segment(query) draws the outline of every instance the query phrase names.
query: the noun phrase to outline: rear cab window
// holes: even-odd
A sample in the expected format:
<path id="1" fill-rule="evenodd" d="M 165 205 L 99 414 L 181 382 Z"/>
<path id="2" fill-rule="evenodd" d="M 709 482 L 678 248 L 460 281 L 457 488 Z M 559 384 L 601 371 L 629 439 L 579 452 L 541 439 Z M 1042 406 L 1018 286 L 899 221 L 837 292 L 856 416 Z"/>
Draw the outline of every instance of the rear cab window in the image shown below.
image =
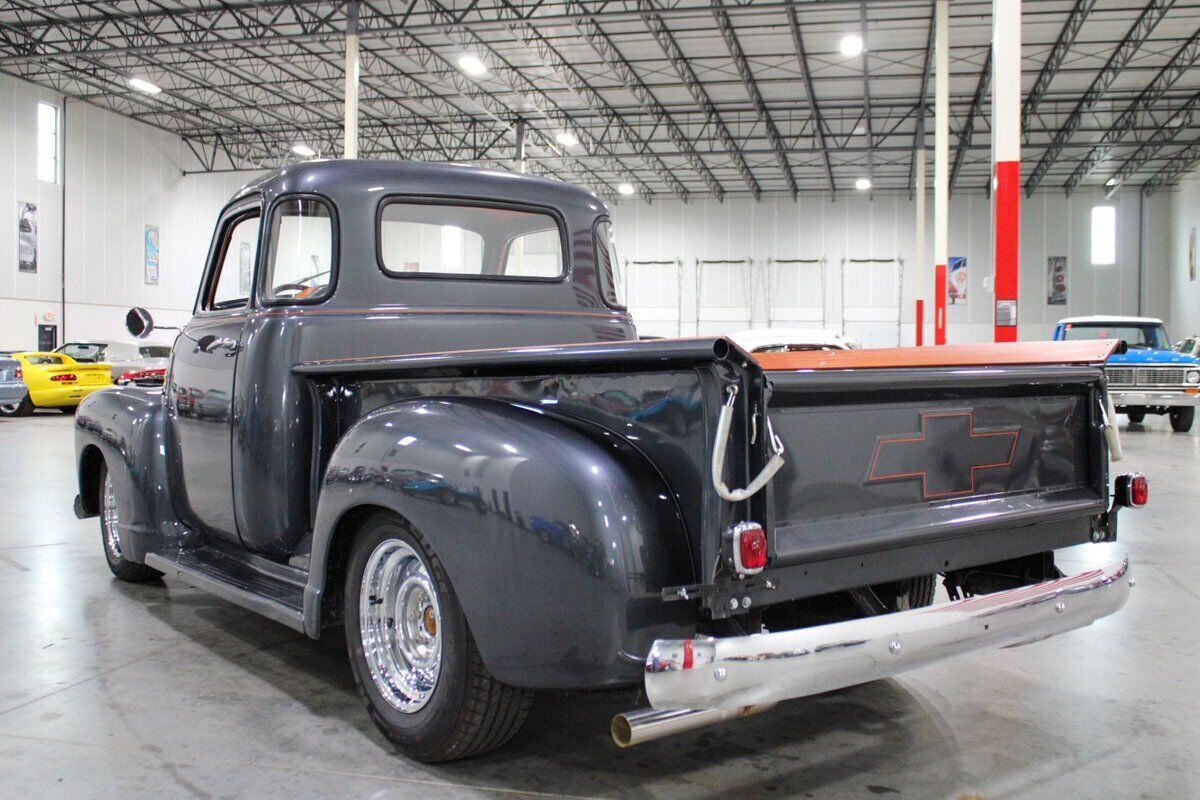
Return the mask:
<path id="1" fill-rule="evenodd" d="M 556 216 L 540 209 L 504 205 L 456 203 L 428 200 L 390 199 L 382 206 L 378 221 L 379 262 L 384 272 L 394 277 L 426 277 L 523 280 L 560 280 L 565 274 L 563 227 Z"/>

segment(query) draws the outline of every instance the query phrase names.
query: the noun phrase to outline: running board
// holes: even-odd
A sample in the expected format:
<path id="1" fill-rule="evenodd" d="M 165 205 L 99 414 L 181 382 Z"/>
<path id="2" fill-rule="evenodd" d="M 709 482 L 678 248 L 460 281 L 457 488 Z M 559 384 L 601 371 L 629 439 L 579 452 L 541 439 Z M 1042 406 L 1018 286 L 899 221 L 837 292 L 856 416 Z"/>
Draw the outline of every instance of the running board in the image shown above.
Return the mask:
<path id="1" fill-rule="evenodd" d="M 301 633 L 305 632 L 303 609 L 303 586 L 272 575 L 268 575 L 220 554 L 201 551 L 179 550 L 174 559 L 155 553 L 146 553 L 145 564 L 163 572 L 165 576 L 178 578 L 192 586 L 280 623 Z"/>

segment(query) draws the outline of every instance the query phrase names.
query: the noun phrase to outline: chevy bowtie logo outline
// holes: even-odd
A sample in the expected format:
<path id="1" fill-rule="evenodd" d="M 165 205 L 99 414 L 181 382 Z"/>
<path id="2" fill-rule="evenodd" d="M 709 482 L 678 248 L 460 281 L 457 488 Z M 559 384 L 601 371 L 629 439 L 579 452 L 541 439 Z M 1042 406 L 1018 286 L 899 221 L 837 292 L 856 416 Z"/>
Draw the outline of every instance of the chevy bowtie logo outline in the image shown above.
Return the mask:
<path id="1" fill-rule="evenodd" d="M 940 412 L 920 412 L 920 433 L 883 435 L 877 438 L 867 482 L 920 479 L 923 499 L 974 494 L 976 475 L 979 470 L 1008 468 L 1012 464 L 1020 431 L 1019 427 L 976 429 L 973 410 Z"/>

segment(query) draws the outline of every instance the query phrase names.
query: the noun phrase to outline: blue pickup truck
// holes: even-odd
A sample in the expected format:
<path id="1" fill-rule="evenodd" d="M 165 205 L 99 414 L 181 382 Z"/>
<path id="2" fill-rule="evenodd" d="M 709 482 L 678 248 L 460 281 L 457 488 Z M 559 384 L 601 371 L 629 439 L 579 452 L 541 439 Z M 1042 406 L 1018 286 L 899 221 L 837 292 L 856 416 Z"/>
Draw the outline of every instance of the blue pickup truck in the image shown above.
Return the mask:
<path id="1" fill-rule="evenodd" d="M 1132 423 L 1141 423 L 1147 414 L 1168 414 L 1173 431 L 1186 433 L 1192 427 L 1196 407 L 1200 400 L 1200 362 L 1190 355 L 1172 350 L 1162 320 L 1156 318 L 1096 315 L 1063 319 L 1056 325 L 1054 340 L 1121 339 L 1127 343 L 1127 352 L 1110 356 L 1106 362 L 1105 371 L 1111 399 L 1118 412 L 1126 414 Z"/>

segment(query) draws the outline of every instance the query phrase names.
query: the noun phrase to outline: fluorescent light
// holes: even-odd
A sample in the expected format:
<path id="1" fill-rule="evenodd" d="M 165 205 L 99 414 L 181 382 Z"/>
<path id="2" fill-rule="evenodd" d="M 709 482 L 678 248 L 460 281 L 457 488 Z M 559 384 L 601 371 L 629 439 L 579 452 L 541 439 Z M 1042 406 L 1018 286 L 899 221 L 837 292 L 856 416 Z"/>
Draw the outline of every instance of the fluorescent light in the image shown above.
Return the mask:
<path id="1" fill-rule="evenodd" d="M 840 44 L 840 51 L 844 56 L 851 57 L 859 55 L 863 52 L 864 44 L 861 36 L 850 34 L 842 38 Z"/>
<path id="2" fill-rule="evenodd" d="M 867 191 L 872 187 L 872 183 L 869 178 L 861 177 L 856 180 L 855 184 L 855 188 L 860 191 Z"/>
<path id="3" fill-rule="evenodd" d="M 866 132 L 864 126 L 858 125 L 860 126 L 855 127 L 853 131 L 853 135 L 862 135 Z"/>
<path id="4" fill-rule="evenodd" d="M 633 185 L 627 182 L 623 182 L 617 185 L 617 190 L 620 194 L 628 196 L 635 194 L 635 189 Z"/>
<path id="5" fill-rule="evenodd" d="M 575 135 L 567 131 L 560 131 L 555 136 L 555 140 L 561 145 L 565 147 L 572 147 L 577 145 L 579 141 Z"/>
<path id="6" fill-rule="evenodd" d="M 473 77 L 480 77 L 486 75 L 489 71 L 487 65 L 478 57 L 472 54 L 465 54 L 457 60 L 458 67 L 467 74 Z"/>
<path id="7" fill-rule="evenodd" d="M 313 158 L 317 153 L 310 147 L 303 143 L 295 143 L 291 149 L 293 153 L 303 158 Z"/>
<path id="8" fill-rule="evenodd" d="M 1117 181 L 1115 177 L 1111 177 L 1105 182 L 1105 186 L 1109 186 L 1110 187 L 1116 184 Z"/>
<path id="9" fill-rule="evenodd" d="M 141 92 L 152 95 L 158 95 L 162 90 L 160 87 L 144 79 L 136 77 L 132 77 L 126 80 L 129 87 Z"/>

